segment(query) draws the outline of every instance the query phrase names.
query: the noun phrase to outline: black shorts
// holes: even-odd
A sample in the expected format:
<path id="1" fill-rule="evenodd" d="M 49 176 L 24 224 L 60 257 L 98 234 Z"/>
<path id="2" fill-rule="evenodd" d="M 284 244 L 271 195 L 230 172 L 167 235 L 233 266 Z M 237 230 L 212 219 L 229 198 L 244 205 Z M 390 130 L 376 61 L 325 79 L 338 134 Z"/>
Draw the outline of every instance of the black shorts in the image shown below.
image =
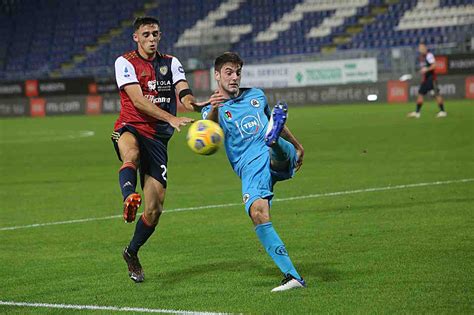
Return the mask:
<path id="1" fill-rule="evenodd" d="M 433 90 L 435 96 L 439 95 L 439 90 L 437 80 L 429 79 L 427 79 L 421 83 L 418 93 L 422 95 L 426 95 L 429 91 Z"/>
<path id="2" fill-rule="evenodd" d="M 168 140 L 154 139 L 148 138 L 139 134 L 133 126 L 127 125 L 115 131 L 112 135 L 112 141 L 119 160 L 121 160 L 118 142 L 119 137 L 125 132 L 129 132 L 133 134 L 137 140 L 139 145 L 139 164 L 138 166 L 140 174 L 140 179 L 142 190 L 144 186 L 145 174 L 150 176 L 159 181 L 165 189 L 167 186 L 167 163 L 168 159 L 167 152 L 167 144 Z"/>

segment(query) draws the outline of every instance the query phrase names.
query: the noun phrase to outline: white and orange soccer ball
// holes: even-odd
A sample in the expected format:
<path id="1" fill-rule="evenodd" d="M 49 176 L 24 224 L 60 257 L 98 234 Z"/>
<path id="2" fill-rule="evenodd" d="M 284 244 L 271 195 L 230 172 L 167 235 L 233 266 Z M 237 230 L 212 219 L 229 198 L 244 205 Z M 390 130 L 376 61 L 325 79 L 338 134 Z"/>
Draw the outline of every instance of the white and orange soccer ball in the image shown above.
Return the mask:
<path id="1" fill-rule="evenodd" d="M 198 120 L 189 127 L 186 139 L 188 145 L 193 152 L 203 155 L 210 155 L 215 153 L 221 147 L 223 140 L 224 136 L 223 132 L 221 128 L 218 124 L 213 121 L 209 120 Z"/>

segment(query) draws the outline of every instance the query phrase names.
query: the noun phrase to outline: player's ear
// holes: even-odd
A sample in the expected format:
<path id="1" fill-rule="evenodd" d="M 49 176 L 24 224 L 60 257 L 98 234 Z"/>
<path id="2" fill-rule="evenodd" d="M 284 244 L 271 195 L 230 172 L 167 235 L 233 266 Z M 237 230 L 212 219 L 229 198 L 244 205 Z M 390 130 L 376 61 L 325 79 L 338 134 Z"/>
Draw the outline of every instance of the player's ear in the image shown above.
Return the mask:
<path id="1" fill-rule="evenodd" d="M 132 35 L 133 40 L 138 43 L 138 36 L 136 32 L 135 31 Z"/>
<path id="2" fill-rule="evenodd" d="M 214 72 L 214 77 L 216 81 L 219 81 L 220 79 L 220 72 L 216 70 Z"/>

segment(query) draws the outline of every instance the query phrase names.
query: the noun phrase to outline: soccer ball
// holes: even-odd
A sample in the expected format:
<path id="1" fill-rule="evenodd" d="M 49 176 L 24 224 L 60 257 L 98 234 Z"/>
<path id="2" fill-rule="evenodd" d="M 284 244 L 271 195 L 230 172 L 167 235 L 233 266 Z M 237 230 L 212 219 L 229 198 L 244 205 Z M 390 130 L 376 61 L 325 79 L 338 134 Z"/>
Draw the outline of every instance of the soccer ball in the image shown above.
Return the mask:
<path id="1" fill-rule="evenodd" d="M 223 132 L 219 125 L 213 121 L 209 120 L 198 120 L 189 127 L 186 139 L 188 145 L 193 152 L 204 155 L 210 155 L 215 153 L 220 147 L 222 143 L 224 136 Z"/>

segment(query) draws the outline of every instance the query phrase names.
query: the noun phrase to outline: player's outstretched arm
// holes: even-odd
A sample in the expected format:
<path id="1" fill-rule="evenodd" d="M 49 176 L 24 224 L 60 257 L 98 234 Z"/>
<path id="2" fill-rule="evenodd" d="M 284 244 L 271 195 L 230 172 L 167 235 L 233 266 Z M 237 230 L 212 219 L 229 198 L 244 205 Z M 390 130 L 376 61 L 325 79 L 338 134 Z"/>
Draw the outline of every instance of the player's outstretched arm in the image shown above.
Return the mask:
<path id="1" fill-rule="evenodd" d="M 303 163 L 304 153 L 304 149 L 300 142 L 299 142 L 286 125 L 285 125 L 280 135 L 282 137 L 286 140 L 293 144 L 297 152 L 298 158 L 297 164 L 296 167 L 296 171 L 298 171 L 302 165 Z"/>
<path id="2" fill-rule="evenodd" d="M 144 96 L 140 87 L 138 84 L 132 84 L 124 87 L 125 91 L 130 98 L 136 108 L 141 112 L 156 119 L 161 120 L 167 122 L 174 128 L 179 131 L 181 126 L 184 126 L 189 123 L 193 122 L 193 119 L 185 117 L 177 117 L 161 109 L 145 97 Z"/>
<path id="3" fill-rule="evenodd" d="M 193 111 L 200 112 L 202 107 L 196 106 L 196 100 L 187 82 L 185 81 L 180 81 L 180 82 L 176 84 L 175 88 L 176 92 L 178 95 L 181 102 L 186 109 L 190 111 Z"/>
<path id="4" fill-rule="evenodd" d="M 221 94 L 217 89 L 211 96 L 208 101 L 208 105 L 209 103 L 211 105 L 211 109 L 208 114 L 207 119 L 212 120 L 218 123 L 219 123 L 218 109 L 220 105 L 226 101 L 226 99 L 223 94 Z"/>
<path id="5" fill-rule="evenodd" d="M 226 101 L 226 99 L 221 93 L 216 90 L 211 96 L 208 100 L 201 102 L 193 102 L 192 105 L 198 108 L 198 111 L 201 111 L 202 107 L 209 105 L 212 105 L 213 107 L 217 106 L 222 103 Z"/>
<path id="6" fill-rule="evenodd" d="M 211 105 L 211 108 L 206 118 L 207 119 L 211 120 L 218 123 L 218 109 L 219 105 L 226 101 L 226 99 L 220 92 L 216 90 L 207 101 L 198 103 L 194 103 L 194 105 L 199 107 L 200 108 L 204 106 Z"/>

